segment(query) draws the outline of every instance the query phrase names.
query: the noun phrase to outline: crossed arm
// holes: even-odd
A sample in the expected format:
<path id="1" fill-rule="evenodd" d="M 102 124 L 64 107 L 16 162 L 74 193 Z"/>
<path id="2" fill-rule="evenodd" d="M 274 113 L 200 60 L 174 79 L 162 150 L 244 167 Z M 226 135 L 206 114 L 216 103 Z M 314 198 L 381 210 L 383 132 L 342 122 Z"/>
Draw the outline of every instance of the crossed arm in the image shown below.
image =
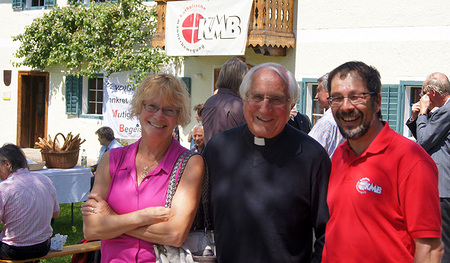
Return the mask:
<path id="1" fill-rule="evenodd" d="M 87 240 L 101 239 L 110 239 L 125 234 L 150 242 L 175 246 L 180 246 L 186 238 L 192 223 L 195 217 L 201 194 L 201 189 L 204 171 L 204 162 L 202 157 L 198 155 L 192 156 L 187 164 L 176 191 L 173 199 L 171 208 L 157 207 L 150 207 L 125 214 L 119 215 L 114 212 L 105 200 L 109 192 L 109 186 L 111 181 L 111 177 L 109 173 L 109 153 L 106 153 L 99 164 L 92 193 L 87 201 L 82 208 L 84 225 L 83 226 L 84 235 Z"/>

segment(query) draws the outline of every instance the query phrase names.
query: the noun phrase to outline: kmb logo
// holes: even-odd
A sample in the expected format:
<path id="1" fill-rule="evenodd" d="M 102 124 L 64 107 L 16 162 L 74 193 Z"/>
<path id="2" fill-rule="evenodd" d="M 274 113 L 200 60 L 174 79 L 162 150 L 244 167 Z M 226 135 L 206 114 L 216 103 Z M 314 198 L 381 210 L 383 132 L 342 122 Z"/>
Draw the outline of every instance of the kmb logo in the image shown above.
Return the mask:
<path id="1" fill-rule="evenodd" d="M 177 24 L 178 38 L 182 45 L 185 49 L 194 53 L 205 47 L 201 45 L 202 40 L 231 39 L 237 38 L 241 33 L 241 19 L 237 16 L 218 15 L 205 18 L 202 14 L 193 12 L 185 17 L 181 24 L 181 28 L 179 25 L 181 21 L 179 20 Z M 182 38 L 179 36 L 181 31 Z"/>

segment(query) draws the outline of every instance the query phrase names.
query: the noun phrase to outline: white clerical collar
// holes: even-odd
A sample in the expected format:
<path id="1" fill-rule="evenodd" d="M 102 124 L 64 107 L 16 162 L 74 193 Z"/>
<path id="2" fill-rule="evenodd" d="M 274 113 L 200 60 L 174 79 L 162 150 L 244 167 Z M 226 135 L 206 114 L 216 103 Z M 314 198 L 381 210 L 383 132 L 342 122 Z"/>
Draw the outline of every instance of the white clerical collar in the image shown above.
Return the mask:
<path id="1" fill-rule="evenodd" d="M 258 146 L 265 146 L 265 138 L 262 138 L 254 137 L 254 144 Z"/>

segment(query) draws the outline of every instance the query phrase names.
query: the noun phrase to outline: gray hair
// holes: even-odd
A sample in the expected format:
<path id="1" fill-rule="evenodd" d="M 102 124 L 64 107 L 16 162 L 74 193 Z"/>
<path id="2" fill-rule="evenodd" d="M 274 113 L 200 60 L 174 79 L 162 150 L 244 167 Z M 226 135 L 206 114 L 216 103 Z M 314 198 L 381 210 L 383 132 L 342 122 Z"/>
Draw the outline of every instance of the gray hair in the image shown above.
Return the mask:
<path id="1" fill-rule="evenodd" d="M 442 96 L 444 96 L 450 94 L 450 83 L 447 76 L 442 73 L 437 72 L 430 74 L 427 78 L 422 89 L 426 92 L 430 90 L 430 89 L 434 89 L 437 92 Z"/>
<path id="2" fill-rule="evenodd" d="M 240 86 L 240 96 L 244 99 L 251 86 L 253 81 L 256 77 L 260 69 L 267 69 L 271 70 L 280 76 L 285 84 L 285 86 L 288 90 L 290 98 L 289 101 L 292 103 L 296 103 L 299 97 L 300 93 L 300 89 L 298 84 L 293 74 L 280 64 L 271 62 L 267 63 L 260 64 L 256 66 L 249 70 L 249 71 L 245 76 Z"/>
<path id="3" fill-rule="evenodd" d="M 197 123 L 192 129 L 192 131 L 196 130 L 200 128 L 204 129 L 203 128 L 203 125 L 201 123 Z"/>
<path id="4" fill-rule="evenodd" d="M 317 81 L 319 84 L 322 83 L 322 86 L 325 91 L 328 92 L 327 86 L 328 84 L 328 75 L 330 74 L 326 73 L 324 75 L 320 77 Z"/>

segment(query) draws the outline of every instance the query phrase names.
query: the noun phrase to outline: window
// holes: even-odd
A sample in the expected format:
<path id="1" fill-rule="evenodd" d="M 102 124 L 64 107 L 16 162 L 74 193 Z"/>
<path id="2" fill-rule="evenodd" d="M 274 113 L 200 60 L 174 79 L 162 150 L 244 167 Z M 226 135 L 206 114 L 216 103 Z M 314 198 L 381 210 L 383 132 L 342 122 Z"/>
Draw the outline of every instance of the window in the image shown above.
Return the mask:
<path id="1" fill-rule="evenodd" d="M 44 0 L 33 0 L 31 1 L 31 5 L 32 7 L 39 6 L 44 6 Z"/>
<path id="2" fill-rule="evenodd" d="M 323 110 L 320 110 L 317 100 L 315 98 L 316 91 L 318 86 L 317 79 L 313 78 L 305 78 L 300 82 L 298 82 L 300 89 L 300 95 L 299 99 L 297 103 L 297 110 L 302 113 L 307 115 L 310 119 L 313 126 L 319 118 L 323 115 Z"/>
<path id="3" fill-rule="evenodd" d="M 420 98 L 421 89 L 422 91 L 422 86 L 410 86 L 411 90 L 411 100 L 412 104 L 413 104 L 419 101 L 421 97 Z"/>
<path id="4" fill-rule="evenodd" d="M 56 5 L 56 0 L 12 0 L 12 8 L 17 11 L 18 10 L 38 9 L 47 8 L 52 7 Z"/>
<path id="5" fill-rule="evenodd" d="M 100 116 L 103 112 L 103 77 L 98 77 L 100 78 L 89 79 L 88 96 L 88 102 L 87 113 L 90 114 L 100 114 Z"/>
<path id="6" fill-rule="evenodd" d="M 104 76 L 100 75 L 96 78 L 90 79 L 76 76 L 72 75 L 66 75 L 66 114 L 71 115 L 76 115 L 88 118 L 102 118 L 103 110 L 103 77 Z"/>

